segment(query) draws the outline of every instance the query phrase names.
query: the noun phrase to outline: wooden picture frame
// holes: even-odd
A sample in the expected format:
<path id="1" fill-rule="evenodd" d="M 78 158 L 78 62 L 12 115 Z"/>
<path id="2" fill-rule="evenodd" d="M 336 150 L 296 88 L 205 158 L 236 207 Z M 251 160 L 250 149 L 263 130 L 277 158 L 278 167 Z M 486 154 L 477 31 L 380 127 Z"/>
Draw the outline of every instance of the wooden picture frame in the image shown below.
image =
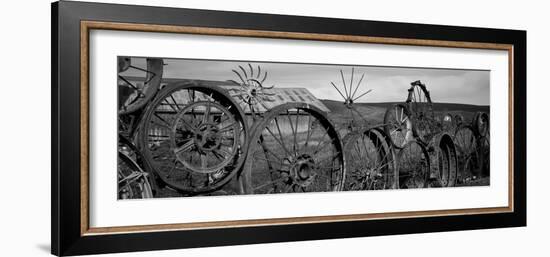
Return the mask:
<path id="1" fill-rule="evenodd" d="M 526 225 L 526 31 L 366 21 L 277 15 L 107 4 L 61 1 L 52 4 L 52 239 L 52 255 L 71 255 L 215 246 L 354 237 L 522 226 Z M 90 227 L 89 163 L 90 159 L 89 86 L 89 34 L 93 30 L 149 32 L 174 34 L 215 35 L 254 38 L 268 38 L 316 41 L 344 42 L 474 49 L 494 49 L 508 51 L 508 132 L 509 145 L 508 154 L 508 206 L 498 207 L 355 214 L 198 222 L 186 222 L 166 224 L 161 220 L 153 224 L 129 226 Z"/>

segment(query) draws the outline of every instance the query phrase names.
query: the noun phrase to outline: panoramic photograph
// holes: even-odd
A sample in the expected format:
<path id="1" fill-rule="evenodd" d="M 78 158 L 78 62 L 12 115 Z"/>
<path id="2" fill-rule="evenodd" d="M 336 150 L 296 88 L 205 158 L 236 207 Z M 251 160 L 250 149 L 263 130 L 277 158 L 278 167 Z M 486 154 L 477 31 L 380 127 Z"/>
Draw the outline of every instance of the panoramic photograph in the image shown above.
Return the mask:
<path id="1" fill-rule="evenodd" d="M 447 187 L 490 186 L 490 70 L 443 69 L 416 67 L 395 67 L 340 64 L 292 63 L 119 56 L 117 61 L 118 113 L 118 200 L 130 199 L 326 192 L 335 191 L 402 190 L 443 190 Z"/>

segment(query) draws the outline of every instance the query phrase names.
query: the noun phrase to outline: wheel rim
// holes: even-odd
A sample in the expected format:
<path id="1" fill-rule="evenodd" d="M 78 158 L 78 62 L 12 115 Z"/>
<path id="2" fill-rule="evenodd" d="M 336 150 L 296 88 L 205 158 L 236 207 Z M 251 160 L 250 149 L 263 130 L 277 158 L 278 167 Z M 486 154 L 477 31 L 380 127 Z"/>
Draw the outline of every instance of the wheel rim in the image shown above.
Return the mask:
<path id="1" fill-rule="evenodd" d="M 480 138 L 479 147 L 480 148 L 479 152 L 481 163 L 481 171 L 480 175 L 484 175 L 489 176 L 490 174 L 490 145 L 489 134 L 488 134 L 484 137 Z"/>
<path id="2" fill-rule="evenodd" d="M 458 175 L 458 181 L 463 182 L 467 178 L 479 174 L 480 165 L 478 155 L 478 142 L 476 139 L 473 129 L 469 126 L 462 126 L 457 129 L 455 135 L 455 139 L 454 141 L 457 149 L 457 153 L 458 157 L 459 167 L 462 167 L 461 171 Z"/>
<path id="3" fill-rule="evenodd" d="M 426 149 L 423 145 L 415 141 L 410 141 L 404 148 L 400 150 L 399 157 L 399 185 L 403 188 L 422 188 L 427 187 L 430 170 L 430 159 Z"/>
<path id="4" fill-rule="evenodd" d="M 118 171 L 117 175 L 118 181 L 118 199 L 136 199 L 151 198 L 153 197 L 152 188 L 149 182 L 147 173 L 146 173 L 127 155 L 119 151 L 118 156 Z"/>
<path id="5" fill-rule="evenodd" d="M 341 190 L 345 173 L 342 145 L 338 135 L 335 129 L 321 112 L 314 107 L 305 104 L 293 103 L 277 107 L 265 115 L 264 119 L 256 128 L 250 147 L 245 172 L 246 186 L 247 192 L 256 194 L 269 193 L 316 192 Z"/>
<path id="6" fill-rule="evenodd" d="M 484 137 L 488 134 L 489 128 L 489 117 L 487 113 L 479 113 L 476 115 L 475 124 L 477 132 L 480 137 Z"/>
<path id="7" fill-rule="evenodd" d="M 436 158 L 430 158 L 433 162 L 430 167 L 436 169 L 437 178 L 439 183 L 436 183 L 435 186 L 439 186 L 443 187 L 454 186 L 457 176 L 458 165 L 457 158 L 456 148 L 452 139 L 448 134 L 444 133 L 437 136 L 432 140 L 434 140 L 433 145 L 437 146 L 435 150 Z"/>
<path id="8" fill-rule="evenodd" d="M 347 137 L 345 146 L 346 166 L 347 175 L 344 190 L 348 190 L 352 191 L 359 190 L 375 190 L 397 188 L 397 181 L 395 173 L 396 168 L 394 150 L 386 144 L 381 132 L 374 129 L 370 129 L 360 133 L 352 135 Z"/>
<path id="9" fill-rule="evenodd" d="M 159 89 L 163 74 L 163 60 L 156 58 L 149 58 L 145 59 L 145 63 L 139 63 L 132 65 L 131 58 L 129 57 L 118 57 L 118 86 L 119 104 L 118 108 L 119 115 L 129 114 L 138 110 L 145 106 L 152 98 Z M 137 77 L 137 81 L 133 81 L 132 77 Z"/>
<path id="10" fill-rule="evenodd" d="M 192 103 L 181 110 L 173 123 L 171 141 L 171 147 L 178 161 L 183 164 L 186 168 L 199 173 L 212 173 L 220 170 L 232 161 L 237 154 L 239 138 L 239 128 L 238 124 L 231 113 L 224 107 L 218 103 L 207 101 Z"/>
<path id="11" fill-rule="evenodd" d="M 231 98 L 217 87 L 189 84 L 168 85 L 152 103 L 149 107 L 142 123 L 144 128 L 140 131 L 143 144 L 142 148 L 146 160 L 153 169 L 166 184 L 186 194 L 194 194 L 210 192 L 218 189 L 229 181 L 243 164 L 246 153 L 247 126 L 244 120 L 242 110 L 233 102 Z M 203 121 L 207 110 L 216 115 L 209 115 L 208 122 L 198 122 L 194 123 L 197 127 L 190 128 L 191 121 L 189 117 L 196 117 Z M 192 144 L 185 145 L 189 136 L 193 137 Z M 222 157 L 213 153 L 217 150 L 220 154 L 220 149 L 224 150 Z M 221 137 L 231 138 L 222 144 Z M 218 143 L 211 144 L 211 138 Z M 191 129 L 194 133 L 188 133 Z"/>
<path id="12" fill-rule="evenodd" d="M 384 128 L 386 133 L 390 138 L 393 145 L 398 148 L 403 148 L 409 141 L 413 140 L 413 125 L 409 115 L 409 113 L 405 106 L 399 105 L 394 105 L 386 111 L 384 119 L 385 126 Z"/>
<path id="13" fill-rule="evenodd" d="M 414 121 L 414 131 L 416 136 L 424 143 L 429 142 L 430 138 L 434 133 L 433 129 L 434 127 L 433 120 L 434 122 L 434 114 L 433 110 L 432 103 L 429 93 L 424 85 L 413 84 L 409 90 L 409 95 L 407 101 L 409 104 L 409 106 L 412 118 Z"/>

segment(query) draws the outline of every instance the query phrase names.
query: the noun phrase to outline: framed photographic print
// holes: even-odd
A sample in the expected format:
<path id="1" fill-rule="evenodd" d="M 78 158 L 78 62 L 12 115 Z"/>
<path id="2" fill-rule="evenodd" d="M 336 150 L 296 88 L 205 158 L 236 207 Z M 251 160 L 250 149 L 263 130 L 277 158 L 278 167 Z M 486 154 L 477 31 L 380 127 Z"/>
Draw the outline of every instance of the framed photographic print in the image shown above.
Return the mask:
<path id="1" fill-rule="evenodd" d="M 322 18 L 61 1 L 52 4 L 52 253 L 58 255 L 69 255 L 214 246 L 505 227 L 526 226 L 526 114 L 526 31 Z"/>

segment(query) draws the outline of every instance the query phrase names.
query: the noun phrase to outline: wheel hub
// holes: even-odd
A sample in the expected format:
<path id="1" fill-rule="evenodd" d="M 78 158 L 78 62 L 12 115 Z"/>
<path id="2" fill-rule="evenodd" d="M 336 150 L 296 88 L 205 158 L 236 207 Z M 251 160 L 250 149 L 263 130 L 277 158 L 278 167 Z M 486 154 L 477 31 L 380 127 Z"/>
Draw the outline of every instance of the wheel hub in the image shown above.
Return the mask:
<path id="1" fill-rule="evenodd" d="M 195 145 L 202 151 L 211 151 L 219 146 L 221 142 L 217 126 L 214 124 L 209 123 L 205 123 L 200 125 L 197 132 L 194 136 Z"/>
<path id="2" fill-rule="evenodd" d="M 316 172 L 317 168 L 314 160 L 310 155 L 305 154 L 298 157 L 291 161 L 291 166 L 290 171 L 293 178 L 294 183 L 299 185 L 303 187 L 306 187 L 311 184 L 315 177 Z"/>

